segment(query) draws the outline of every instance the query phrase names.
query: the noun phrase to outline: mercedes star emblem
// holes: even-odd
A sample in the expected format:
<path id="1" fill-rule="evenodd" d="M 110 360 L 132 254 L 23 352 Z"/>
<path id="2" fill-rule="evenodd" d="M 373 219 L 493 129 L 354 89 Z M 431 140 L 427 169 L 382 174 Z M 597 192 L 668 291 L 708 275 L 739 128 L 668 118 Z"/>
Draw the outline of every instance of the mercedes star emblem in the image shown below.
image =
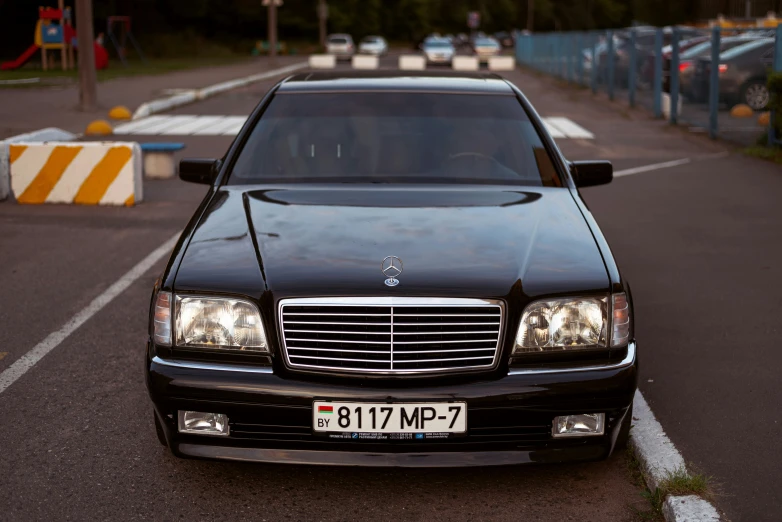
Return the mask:
<path id="1" fill-rule="evenodd" d="M 384 281 L 386 285 L 391 287 L 399 285 L 399 280 L 395 278 L 402 273 L 403 264 L 401 259 L 395 256 L 388 256 L 381 262 L 381 271 L 388 278 Z"/>

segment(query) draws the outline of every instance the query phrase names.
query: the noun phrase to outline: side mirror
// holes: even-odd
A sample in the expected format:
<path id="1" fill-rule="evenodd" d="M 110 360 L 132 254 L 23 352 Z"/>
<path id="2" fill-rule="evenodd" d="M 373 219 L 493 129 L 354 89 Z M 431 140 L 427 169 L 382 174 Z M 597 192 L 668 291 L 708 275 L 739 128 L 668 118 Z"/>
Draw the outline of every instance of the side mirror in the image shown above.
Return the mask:
<path id="1" fill-rule="evenodd" d="M 577 161 L 571 163 L 571 173 L 578 187 L 586 187 L 607 184 L 611 182 L 613 178 L 613 169 L 611 161 L 601 160 L 593 161 Z"/>
<path id="2" fill-rule="evenodd" d="M 184 181 L 202 184 L 212 184 L 215 180 L 222 161 L 215 159 L 202 159 L 182 159 L 179 164 L 179 177 Z"/>

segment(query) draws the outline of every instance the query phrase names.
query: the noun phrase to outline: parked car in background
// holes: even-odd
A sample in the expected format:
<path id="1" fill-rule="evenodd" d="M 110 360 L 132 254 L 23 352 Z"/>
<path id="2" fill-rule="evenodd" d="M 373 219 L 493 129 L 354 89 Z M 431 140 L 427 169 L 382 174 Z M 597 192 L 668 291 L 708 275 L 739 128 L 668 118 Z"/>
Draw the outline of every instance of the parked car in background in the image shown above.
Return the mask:
<path id="1" fill-rule="evenodd" d="M 693 89 L 693 82 L 696 59 L 703 57 L 710 57 L 712 45 L 710 40 L 706 40 L 681 52 L 679 63 L 679 90 L 686 99 L 695 102 L 705 102 L 706 99 L 697 98 Z M 720 39 L 720 52 L 723 52 L 756 39 L 755 34 L 748 34 L 730 37 L 725 37 Z M 663 54 L 663 91 L 669 93 L 670 91 L 670 78 L 671 56 Z"/>
<path id="2" fill-rule="evenodd" d="M 439 37 L 429 37 L 421 45 L 421 50 L 425 57 L 428 64 L 451 64 L 454 55 L 456 51 L 451 41 L 445 38 Z"/>
<path id="3" fill-rule="evenodd" d="M 488 61 L 489 57 L 499 55 L 501 51 L 501 46 L 495 39 L 487 37 L 478 37 L 473 40 L 472 46 L 475 54 L 482 63 Z"/>
<path id="4" fill-rule="evenodd" d="M 758 38 L 721 53 L 718 65 L 719 71 L 719 101 L 730 106 L 740 103 L 745 103 L 754 110 L 762 110 L 766 108 L 770 99 L 770 93 L 767 86 L 767 79 L 768 71 L 773 62 L 774 38 Z M 708 100 L 710 74 L 713 65 L 710 56 L 705 56 L 697 59 L 695 67 L 693 82 L 693 90 L 697 99 Z"/>
<path id="5" fill-rule="evenodd" d="M 380 56 L 384 56 L 388 51 L 388 45 L 385 39 L 380 36 L 367 36 L 361 40 L 359 47 L 359 53 Z"/>
<path id="6" fill-rule="evenodd" d="M 494 34 L 494 38 L 500 43 L 503 48 L 513 48 L 514 44 L 514 39 L 512 34 L 506 31 L 501 31 L 503 32 L 498 32 Z"/>
<path id="7" fill-rule="evenodd" d="M 327 38 L 326 50 L 327 54 L 335 55 L 337 59 L 350 59 L 355 53 L 355 48 L 353 40 L 351 36 L 347 34 L 332 34 Z"/>

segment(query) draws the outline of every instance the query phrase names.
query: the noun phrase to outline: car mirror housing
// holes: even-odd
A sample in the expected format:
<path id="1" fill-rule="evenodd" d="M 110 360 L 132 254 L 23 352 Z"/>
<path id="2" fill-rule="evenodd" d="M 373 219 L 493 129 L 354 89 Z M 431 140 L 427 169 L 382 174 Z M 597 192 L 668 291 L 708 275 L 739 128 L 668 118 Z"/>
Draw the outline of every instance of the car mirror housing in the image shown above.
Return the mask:
<path id="1" fill-rule="evenodd" d="M 578 187 L 586 187 L 607 184 L 611 182 L 613 178 L 613 167 L 611 161 L 599 160 L 593 161 L 578 161 L 571 163 L 571 172 Z"/>
<path id="2" fill-rule="evenodd" d="M 198 158 L 196 159 L 181 159 L 179 166 L 179 177 L 184 181 L 201 184 L 212 184 L 216 178 L 221 162 L 217 159 L 206 159 Z"/>

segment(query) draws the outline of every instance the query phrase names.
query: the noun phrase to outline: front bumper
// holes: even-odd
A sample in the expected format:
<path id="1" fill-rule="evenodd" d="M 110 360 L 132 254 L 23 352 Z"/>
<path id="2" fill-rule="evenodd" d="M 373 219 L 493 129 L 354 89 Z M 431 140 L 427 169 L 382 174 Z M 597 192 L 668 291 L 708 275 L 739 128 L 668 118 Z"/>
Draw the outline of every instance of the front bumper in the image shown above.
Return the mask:
<path id="1" fill-rule="evenodd" d="M 236 368 L 147 358 L 147 386 L 170 449 L 178 456 L 242 461 L 328 465 L 434 467 L 478 466 L 596 460 L 608 457 L 613 449 L 622 423 L 632 402 L 637 382 L 636 344 L 632 342 L 622 363 L 574 370 L 515 370 L 498 378 L 463 377 L 466 381 L 424 385 L 407 380 L 404 387 L 397 385 L 350 384 L 339 378 L 308 380 L 302 376 L 281 378 L 269 369 Z M 380 402 L 467 401 L 468 419 L 468 436 L 452 439 L 379 441 L 330 439 L 312 434 L 312 400 L 331 400 Z M 606 412 L 606 434 L 601 436 L 561 439 L 551 438 L 551 421 L 557 415 Z M 177 433 L 176 410 L 202 411 L 228 414 L 231 433 L 227 438 Z"/>

